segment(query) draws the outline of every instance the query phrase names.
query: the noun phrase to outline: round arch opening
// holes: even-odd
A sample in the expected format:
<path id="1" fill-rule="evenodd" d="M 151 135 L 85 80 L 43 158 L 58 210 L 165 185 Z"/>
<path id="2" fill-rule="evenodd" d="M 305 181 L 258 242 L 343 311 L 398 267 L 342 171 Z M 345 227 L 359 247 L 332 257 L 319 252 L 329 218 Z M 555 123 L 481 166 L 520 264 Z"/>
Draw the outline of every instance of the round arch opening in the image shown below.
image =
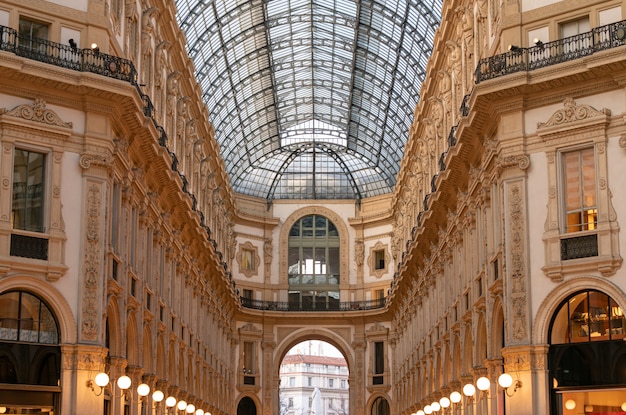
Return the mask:
<path id="1" fill-rule="evenodd" d="M 257 408 L 255 403 L 252 398 L 246 396 L 241 399 L 238 404 L 237 409 L 237 415 L 257 415 Z"/>
<path id="2" fill-rule="evenodd" d="M 560 304 L 552 316 L 549 327 L 549 371 L 551 391 L 551 413 L 558 415 L 578 414 L 583 412 L 592 414 L 621 413 L 626 410 L 626 332 L 626 320 L 623 307 L 609 295 L 596 289 L 583 289 L 568 295 Z"/>
<path id="3" fill-rule="evenodd" d="M 347 415 L 350 411 L 349 369 L 348 361 L 341 350 L 330 342 L 318 339 L 307 339 L 292 343 L 280 361 L 279 372 L 279 415 L 298 414 L 314 414 L 331 413 L 339 415 Z"/>

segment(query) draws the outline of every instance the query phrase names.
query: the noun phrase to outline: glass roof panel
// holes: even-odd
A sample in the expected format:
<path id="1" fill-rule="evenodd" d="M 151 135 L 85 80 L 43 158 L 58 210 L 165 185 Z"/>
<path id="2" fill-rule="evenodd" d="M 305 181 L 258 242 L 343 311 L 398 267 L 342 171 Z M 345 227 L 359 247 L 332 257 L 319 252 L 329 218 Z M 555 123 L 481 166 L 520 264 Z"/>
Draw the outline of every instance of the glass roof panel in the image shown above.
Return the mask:
<path id="1" fill-rule="evenodd" d="M 176 0 L 178 22 L 186 36 L 188 53 L 194 62 L 196 78 L 203 90 L 203 95 L 235 191 L 272 200 L 276 198 L 358 199 L 392 192 L 397 175 L 436 29 L 439 25 L 442 0 Z"/>

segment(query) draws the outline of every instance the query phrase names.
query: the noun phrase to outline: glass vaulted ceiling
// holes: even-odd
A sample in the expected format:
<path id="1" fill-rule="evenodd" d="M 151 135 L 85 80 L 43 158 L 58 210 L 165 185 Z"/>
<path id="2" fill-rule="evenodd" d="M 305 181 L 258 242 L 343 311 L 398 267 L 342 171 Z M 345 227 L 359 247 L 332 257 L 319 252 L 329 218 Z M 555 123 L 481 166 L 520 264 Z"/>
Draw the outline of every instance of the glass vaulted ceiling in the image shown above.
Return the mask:
<path id="1" fill-rule="evenodd" d="M 200 83 L 233 188 L 237 192 L 268 199 L 359 199 L 391 192 L 395 183 L 427 62 L 431 52 L 434 33 L 440 22 L 441 0 L 176 0 L 179 23 L 186 35 L 188 52 L 195 65 L 197 79 Z"/>

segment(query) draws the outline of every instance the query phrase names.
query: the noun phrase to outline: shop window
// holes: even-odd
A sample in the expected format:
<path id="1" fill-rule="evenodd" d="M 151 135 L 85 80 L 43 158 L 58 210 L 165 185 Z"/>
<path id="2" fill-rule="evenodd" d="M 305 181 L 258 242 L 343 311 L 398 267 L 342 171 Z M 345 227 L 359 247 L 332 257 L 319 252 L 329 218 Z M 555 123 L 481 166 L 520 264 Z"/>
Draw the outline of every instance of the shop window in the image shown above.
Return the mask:
<path id="1" fill-rule="evenodd" d="M 59 401 L 60 389 L 61 353 L 59 343 L 60 339 L 57 321 L 49 307 L 35 295 L 22 291 L 13 291 L 0 294 L 0 400 L 7 413 L 22 413 L 20 408 L 28 407 L 34 413 L 57 413 L 55 406 Z"/>
<path id="2" fill-rule="evenodd" d="M 626 378 L 626 346 L 624 340 L 625 321 L 622 307 L 609 296 L 596 290 L 587 290 L 575 293 L 563 301 L 552 318 L 550 329 L 549 371 L 551 390 L 551 413 L 561 415 L 583 413 L 601 414 L 610 413 L 622 413 L 621 406 L 626 400 L 626 389 L 622 387 Z"/>

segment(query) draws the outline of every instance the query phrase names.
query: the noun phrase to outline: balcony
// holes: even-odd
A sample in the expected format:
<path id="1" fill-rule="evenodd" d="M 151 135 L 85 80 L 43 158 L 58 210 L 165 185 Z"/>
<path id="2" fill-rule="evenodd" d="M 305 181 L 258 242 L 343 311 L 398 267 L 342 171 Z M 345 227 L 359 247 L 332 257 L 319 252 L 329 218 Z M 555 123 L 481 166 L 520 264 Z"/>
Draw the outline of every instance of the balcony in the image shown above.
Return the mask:
<path id="1" fill-rule="evenodd" d="M 329 311 L 334 312 L 374 310 L 384 308 L 386 303 L 386 298 L 364 301 L 337 302 L 324 304 L 301 304 L 293 302 L 267 301 L 255 300 L 244 297 L 240 297 L 240 302 L 244 308 L 269 311 L 285 311 L 290 312 L 294 311 L 313 312 L 324 312 Z"/>
<path id="2" fill-rule="evenodd" d="M 591 55 L 597 52 L 623 46 L 626 40 L 626 20 L 595 28 L 588 32 L 546 43 L 538 42 L 534 47 L 524 48 L 512 46 L 508 52 L 480 60 L 475 73 L 476 84 L 488 80 L 514 73 L 538 69 L 577 59 Z"/>

